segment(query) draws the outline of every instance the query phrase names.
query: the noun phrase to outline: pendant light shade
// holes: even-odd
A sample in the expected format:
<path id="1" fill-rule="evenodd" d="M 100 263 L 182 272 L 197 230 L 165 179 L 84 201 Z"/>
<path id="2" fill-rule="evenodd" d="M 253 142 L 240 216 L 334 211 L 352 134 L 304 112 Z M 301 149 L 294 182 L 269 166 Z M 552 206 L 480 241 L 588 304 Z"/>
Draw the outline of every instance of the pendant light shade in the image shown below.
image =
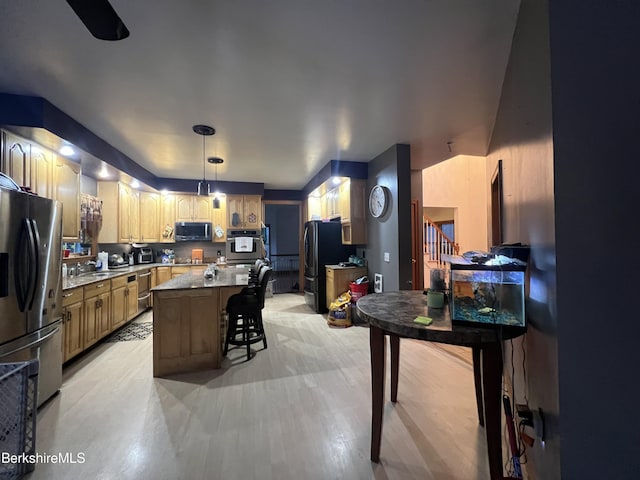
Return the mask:
<path id="1" fill-rule="evenodd" d="M 218 178 L 217 175 L 217 166 L 225 161 L 221 158 L 217 157 L 211 157 L 207 159 L 209 163 L 215 164 L 215 175 L 214 190 L 213 209 L 221 209 L 221 201 L 219 197 L 218 198 L 218 193 L 216 187 Z"/>
<path id="2" fill-rule="evenodd" d="M 198 124 L 193 126 L 192 128 L 195 133 L 202 136 L 203 162 L 203 177 L 202 181 L 198 183 L 197 192 L 198 196 L 210 196 L 210 185 L 206 182 L 205 173 L 206 160 L 205 145 L 205 136 L 211 136 L 215 134 L 215 129 L 210 126 Z"/>

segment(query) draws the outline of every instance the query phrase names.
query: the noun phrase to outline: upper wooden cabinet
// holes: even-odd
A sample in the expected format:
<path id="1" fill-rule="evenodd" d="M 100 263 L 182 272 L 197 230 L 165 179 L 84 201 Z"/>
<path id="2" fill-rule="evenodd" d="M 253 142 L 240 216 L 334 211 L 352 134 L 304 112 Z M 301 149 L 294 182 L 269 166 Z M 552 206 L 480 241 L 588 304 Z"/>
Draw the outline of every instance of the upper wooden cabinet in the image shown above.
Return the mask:
<path id="1" fill-rule="evenodd" d="M 62 203 L 63 208 L 62 212 L 63 222 L 63 240 L 68 241 L 78 241 L 80 233 L 80 182 L 81 170 L 80 165 L 65 158 L 60 156 L 56 156 L 53 170 L 54 194 L 54 199 Z"/>
<path id="2" fill-rule="evenodd" d="M 48 198 L 54 198 L 53 171 L 54 154 L 50 151 L 42 148 L 26 140 L 20 138 L 8 132 L 2 131 L 2 160 L 0 161 L 2 172 L 10 176 L 20 185 L 28 188 L 40 196 Z"/>
<path id="3" fill-rule="evenodd" d="M 227 195 L 227 200 L 228 228 L 259 229 L 262 225 L 262 204 L 260 195 Z"/>
<path id="4" fill-rule="evenodd" d="M 342 244 L 362 245 L 367 243 L 366 206 L 366 181 L 350 179 L 344 182 L 340 185 L 338 199 L 342 228 Z"/>
<path id="5" fill-rule="evenodd" d="M 366 244 L 367 240 L 366 217 L 366 180 L 345 178 L 338 186 L 334 186 L 333 181 L 329 180 L 322 185 L 307 198 L 307 220 L 318 219 L 340 218 L 342 225 L 342 243 L 355 245 Z"/>
<path id="6" fill-rule="evenodd" d="M 175 195 L 176 222 L 211 222 L 211 214 L 212 198 L 208 197 L 193 195 Z"/>
<path id="7" fill-rule="evenodd" d="M 134 242 L 140 239 L 140 193 L 128 186 L 123 184 L 119 184 L 119 196 L 118 213 L 119 219 L 118 223 L 119 227 L 119 231 L 118 235 L 120 243 Z"/>
<path id="8" fill-rule="evenodd" d="M 220 202 L 220 208 L 211 208 L 211 220 L 213 232 L 212 239 L 213 242 L 226 242 L 227 222 L 227 200 L 225 195 L 219 196 Z"/>
<path id="9" fill-rule="evenodd" d="M 25 140 L 2 130 L 2 163 L 1 161 L 2 172 L 11 177 L 17 183 L 21 186 L 31 187 L 30 170 L 30 154 L 31 144 Z"/>
<path id="10" fill-rule="evenodd" d="M 140 239 L 140 193 L 121 183 L 117 182 L 98 182 L 98 196 L 103 202 L 103 221 L 101 230 L 99 236 L 99 243 L 131 243 Z"/>
<path id="11" fill-rule="evenodd" d="M 139 197 L 140 234 L 140 238 L 141 242 L 158 242 L 160 239 L 161 231 L 159 226 L 159 222 L 161 206 L 161 197 L 159 194 L 147 192 L 140 192 Z"/>
<path id="12" fill-rule="evenodd" d="M 63 240 L 68 241 L 78 241 L 80 231 L 80 182 L 81 168 L 79 164 L 57 155 L 33 142 L 23 139 L 9 132 L 1 131 L 2 144 L 0 164 L 2 172 L 10 176 L 21 186 L 29 189 L 40 196 L 57 200 L 63 204 Z"/>
<path id="13" fill-rule="evenodd" d="M 160 230 L 159 239 L 160 242 L 175 242 L 174 230 L 176 218 L 176 200 L 175 195 L 169 194 L 165 194 L 161 196 L 160 203 L 160 216 L 158 225 Z"/>
<path id="14" fill-rule="evenodd" d="M 54 164 L 54 154 L 48 151 L 35 147 L 31 149 L 31 187 L 34 192 L 41 196 L 49 198 L 54 198 L 54 182 L 53 178 Z"/>

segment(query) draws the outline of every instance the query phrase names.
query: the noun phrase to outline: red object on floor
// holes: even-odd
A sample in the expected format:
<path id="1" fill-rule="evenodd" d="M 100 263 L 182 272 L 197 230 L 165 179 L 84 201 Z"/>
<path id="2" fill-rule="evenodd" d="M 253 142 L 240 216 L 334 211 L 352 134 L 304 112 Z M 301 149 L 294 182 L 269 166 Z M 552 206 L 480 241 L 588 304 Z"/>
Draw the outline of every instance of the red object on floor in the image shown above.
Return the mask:
<path id="1" fill-rule="evenodd" d="M 367 294 L 369 285 L 368 282 L 365 282 L 358 284 L 355 282 L 350 282 L 351 301 L 354 305 L 358 300 L 358 299 Z"/>

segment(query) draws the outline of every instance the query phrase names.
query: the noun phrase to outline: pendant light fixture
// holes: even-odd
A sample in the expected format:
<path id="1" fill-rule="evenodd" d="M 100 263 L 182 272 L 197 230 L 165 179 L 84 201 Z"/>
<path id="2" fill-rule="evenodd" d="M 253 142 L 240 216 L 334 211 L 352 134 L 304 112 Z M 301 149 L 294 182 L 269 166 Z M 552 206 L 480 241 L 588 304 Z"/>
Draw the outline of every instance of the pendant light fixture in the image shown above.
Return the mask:
<path id="1" fill-rule="evenodd" d="M 217 157 L 211 157 L 207 159 L 209 163 L 215 164 L 215 173 L 214 190 L 213 209 L 217 209 L 221 208 L 221 201 L 219 197 L 219 192 L 217 188 L 217 183 L 218 179 L 217 174 L 217 169 L 218 165 L 223 163 L 225 161 L 221 158 Z"/>
<path id="2" fill-rule="evenodd" d="M 192 128 L 195 133 L 202 136 L 203 147 L 203 180 L 198 183 L 197 192 L 198 196 L 209 196 L 210 192 L 210 188 L 208 183 L 206 182 L 205 173 L 206 160 L 205 147 L 205 136 L 211 136 L 215 134 L 215 129 L 210 126 L 198 124 L 193 126 Z"/>

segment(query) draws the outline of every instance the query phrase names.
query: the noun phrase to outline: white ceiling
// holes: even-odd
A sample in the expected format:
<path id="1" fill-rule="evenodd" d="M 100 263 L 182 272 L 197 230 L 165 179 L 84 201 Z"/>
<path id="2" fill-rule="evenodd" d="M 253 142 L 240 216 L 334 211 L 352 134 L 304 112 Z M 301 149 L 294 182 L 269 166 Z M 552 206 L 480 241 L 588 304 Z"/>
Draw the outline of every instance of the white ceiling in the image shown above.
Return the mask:
<path id="1" fill-rule="evenodd" d="M 0 31 L 0 92 L 41 96 L 158 177 L 200 179 L 203 172 L 202 138 L 192 132 L 191 126 L 200 122 L 216 127 L 216 136 L 206 138 L 206 156 L 222 156 L 226 162 L 217 169 L 219 180 L 263 182 L 266 188 L 299 189 L 330 160 L 369 161 L 395 143 L 411 143 L 413 168 L 423 168 L 458 153 L 485 155 L 497 108 L 520 1 L 514 0 L 110 0 L 132 35 L 120 42 L 105 42 L 92 37 L 64 0 L 14 0 L 2 2 L 2 27 Z M 214 168 L 207 164 L 207 178 L 213 178 Z"/>

